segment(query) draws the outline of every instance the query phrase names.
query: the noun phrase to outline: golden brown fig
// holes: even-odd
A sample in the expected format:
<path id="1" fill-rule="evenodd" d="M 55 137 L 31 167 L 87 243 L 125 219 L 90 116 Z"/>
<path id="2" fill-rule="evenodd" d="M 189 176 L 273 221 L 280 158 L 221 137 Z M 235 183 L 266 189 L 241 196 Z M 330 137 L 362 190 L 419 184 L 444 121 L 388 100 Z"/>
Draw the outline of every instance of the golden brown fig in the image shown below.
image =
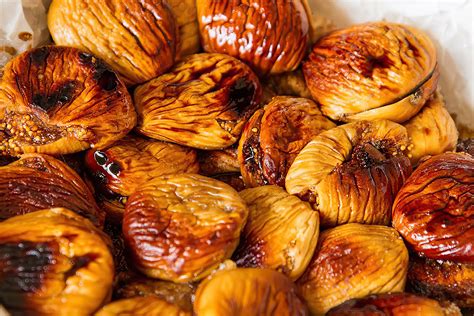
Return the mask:
<path id="1" fill-rule="evenodd" d="M 409 147 L 410 151 L 409 156 L 413 166 L 424 156 L 439 154 L 448 151 L 454 151 L 458 140 L 458 132 L 454 121 L 445 107 L 443 96 L 437 91 L 433 97 L 425 105 L 419 113 L 404 124 L 407 130 L 410 141 L 413 148 Z"/>
<path id="2" fill-rule="evenodd" d="M 400 233 L 410 246 L 417 252 L 429 258 L 469 263 L 474 264 L 474 157 L 463 153 L 446 153 L 432 157 L 421 164 L 409 178 L 399 192 L 393 206 L 393 225 Z"/>
<path id="3" fill-rule="evenodd" d="M 48 28 L 56 44 L 75 47 L 91 53 L 105 60 L 120 76 L 126 84 L 133 85 L 147 81 L 163 73 L 172 66 L 177 49 L 178 37 L 178 30 L 174 16 L 167 2 L 163 0 L 153 1 L 141 1 L 137 0 L 119 1 L 107 0 L 103 1 L 87 0 L 53 0 L 50 6 L 48 14 Z"/>
<path id="4" fill-rule="evenodd" d="M 181 310 L 180 308 L 163 300 L 153 296 L 146 297 L 137 297 L 119 300 L 120 301 L 115 301 L 101 308 L 94 316 L 114 316 L 125 315 L 148 316 L 191 316 L 192 314 Z"/>
<path id="5" fill-rule="evenodd" d="M 318 240 L 319 228 L 319 214 L 312 210 L 310 206 L 295 196 L 290 195 L 279 186 L 263 186 L 244 190 L 239 193 L 249 207 L 249 217 L 241 236 L 241 241 L 233 257 L 239 267 L 269 268 L 277 270 L 289 276 L 292 280 L 296 280 L 304 271 L 313 255 Z"/>
<path id="6" fill-rule="evenodd" d="M 95 226 L 102 227 L 105 215 L 98 207 L 90 190 L 78 174 L 62 162 L 52 157 L 41 154 L 23 154 L 20 159 L 0 168 L 0 221 L 11 217 L 49 208 L 58 207 L 63 207 L 73 211 L 89 219 Z"/>
<path id="7" fill-rule="evenodd" d="M 127 203 L 123 221 L 123 233 L 128 244 L 136 268 L 148 276 L 176 282 L 196 281 L 206 276 L 223 261 L 231 256 L 236 247 L 248 214 L 247 206 L 234 189 L 219 181 L 199 175 L 185 174 L 158 177 L 143 185 L 131 195 Z"/>
<path id="8" fill-rule="evenodd" d="M 374 294 L 404 291 L 408 265 L 408 252 L 401 238 L 393 228 L 375 225 L 366 225 L 351 223 L 327 230 L 321 233 L 316 251 L 308 267 L 302 277 L 297 281 L 297 285 L 308 304 L 312 315 L 323 315 L 330 309 L 349 299 L 361 298 L 369 294 Z"/>
<path id="9" fill-rule="evenodd" d="M 401 153 L 408 144 L 407 130 L 401 125 L 386 120 L 378 120 L 372 122 L 364 121 L 346 124 L 321 133 L 305 146 L 298 155 L 289 170 L 286 179 L 286 189 L 290 194 L 294 194 L 311 203 L 315 209 L 320 211 L 321 224 L 325 226 L 332 226 L 352 222 L 389 225 L 392 203 L 398 191 L 412 171 L 409 159 Z"/>
<path id="10" fill-rule="evenodd" d="M 174 15 L 179 32 L 179 39 L 177 47 L 177 53 L 176 60 L 180 60 L 184 57 L 198 52 L 200 48 L 199 28 L 197 19 L 196 2 L 195 0 L 167 0 L 168 3 Z"/>
<path id="11" fill-rule="evenodd" d="M 322 38 L 314 45 L 311 53 L 303 68 L 306 81 L 314 99 L 320 103 L 323 113 L 336 120 L 346 121 L 388 119 L 397 122 L 403 122 L 416 114 L 436 89 L 438 77 L 436 49 L 427 35 L 412 27 L 404 25 L 385 22 L 376 22 L 357 25 L 330 33 Z"/>
<path id="12" fill-rule="evenodd" d="M 204 281 L 199 285 L 194 303 L 194 311 L 197 316 L 238 315 L 251 315 L 268 316 L 277 314 L 282 316 L 299 315 L 308 315 L 307 308 L 302 299 L 298 296 L 296 288 L 289 278 L 278 272 L 270 269 L 240 268 L 229 270 L 221 271 Z"/>
<path id="13" fill-rule="evenodd" d="M 275 91 L 277 95 L 286 96 L 286 95 L 300 97 L 310 99 L 312 98 L 311 94 L 306 84 L 302 71 L 299 67 L 298 70 L 277 75 L 269 76 L 266 84 L 271 90 Z"/>
<path id="14" fill-rule="evenodd" d="M 238 155 L 242 176 L 247 187 L 254 187 L 269 184 L 276 184 L 280 186 L 284 186 L 285 177 L 291 165 L 299 152 L 310 140 L 320 133 L 337 126 L 323 115 L 316 104 L 309 99 L 279 96 L 272 99 L 270 103 L 263 109 L 256 111 L 245 126 L 242 136 L 239 142 Z"/>
<path id="15" fill-rule="evenodd" d="M 260 75 L 281 73 L 293 70 L 297 68 L 305 53 L 309 37 L 308 30 L 308 18 L 302 0 L 247 0 L 243 1 L 231 0 L 216 1 L 210 0 L 197 0 L 197 7 L 198 19 L 204 51 L 211 52 L 224 53 L 238 58 L 248 64 Z"/>
<path id="16" fill-rule="evenodd" d="M 206 151 L 199 151 L 198 156 L 200 168 L 200 173 L 204 175 L 214 175 L 230 173 L 240 173 L 240 167 L 237 156 L 237 144 L 235 144 L 228 148 L 222 150 Z"/>
<path id="17" fill-rule="evenodd" d="M 4 77 L 0 85 L 0 154 L 18 155 L 22 153 L 31 153 L 64 154 L 77 152 L 92 147 L 100 149 L 110 145 L 127 134 L 135 126 L 136 116 L 130 95 L 124 85 L 103 61 L 73 48 L 54 46 L 47 46 L 28 51 L 14 58 L 6 65 Z"/>
<path id="18" fill-rule="evenodd" d="M 135 103 L 139 116 L 138 131 L 143 134 L 152 138 L 169 141 L 188 146 L 203 149 L 221 149 L 229 146 L 236 142 L 245 122 L 256 109 L 261 95 L 261 88 L 257 77 L 246 65 L 234 58 L 220 54 L 195 54 L 188 57 L 178 64 L 168 73 L 150 81 L 135 90 Z"/>
<path id="19" fill-rule="evenodd" d="M 11 313 L 18 315 L 90 315 L 110 299 L 114 270 L 114 263 L 109 249 L 110 241 L 106 234 L 95 227 L 91 222 L 69 210 L 61 208 L 53 208 L 14 217 L 0 223 L 0 300 Z"/>

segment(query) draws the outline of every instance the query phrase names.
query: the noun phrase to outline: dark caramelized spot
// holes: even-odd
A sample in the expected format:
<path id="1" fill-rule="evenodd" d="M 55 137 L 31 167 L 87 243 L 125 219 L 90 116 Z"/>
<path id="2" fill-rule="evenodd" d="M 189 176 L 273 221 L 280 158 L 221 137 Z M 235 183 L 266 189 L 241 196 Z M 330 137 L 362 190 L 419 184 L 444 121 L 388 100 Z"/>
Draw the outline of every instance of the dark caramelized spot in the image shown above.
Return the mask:
<path id="1" fill-rule="evenodd" d="M 73 99 L 79 85 L 77 81 L 71 80 L 58 85 L 53 91 L 52 93 L 48 94 L 38 93 L 33 95 L 32 100 L 32 105 L 43 110 L 43 111 L 48 112 L 51 110 L 64 105 L 68 103 Z"/>
<path id="2" fill-rule="evenodd" d="M 240 115 L 246 110 L 251 107 L 255 97 L 256 87 L 254 83 L 246 77 L 242 77 L 237 80 L 236 81 L 233 86 L 230 87 L 229 92 L 229 103 L 230 107 L 236 111 Z"/>
<path id="3" fill-rule="evenodd" d="M 109 173 L 115 176 L 118 176 L 120 173 L 121 169 L 119 165 L 115 162 L 112 162 L 112 163 L 108 165 L 108 169 Z"/>
<path id="4" fill-rule="evenodd" d="M 108 68 L 103 62 L 99 61 L 98 61 L 96 65 L 96 71 L 94 75 L 94 78 L 97 82 L 101 89 L 107 91 L 111 91 L 116 89 L 118 85 L 118 79 L 115 73 Z"/>
<path id="5" fill-rule="evenodd" d="M 464 152 L 474 156 L 474 138 L 470 138 L 468 139 L 460 140 L 457 145 L 456 151 L 459 152 Z"/>
<path id="6" fill-rule="evenodd" d="M 36 49 L 30 53 L 30 60 L 32 64 L 37 65 L 41 65 L 45 63 L 47 58 L 49 55 L 49 51 L 48 47 L 44 47 Z"/>
<path id="7" fill-rule="evenodd" d="M 418 49 L 417 47 L 416 49 L 416 45 L 415 47 L 410 41 L 406 41 L 408 42 L 408 47 L 413 53 L 414 57 L 420 57 L 420 53 Z"/>
<path id="8" fill-rule="evenodd" d="M 69 270 L 64 273 L 64 278 L 67 279 L 70 277 L 75 275 L 77 271 L 83 268 L 87 268 L 88 264 L 96 260 L 100 257 L 99 256 L 98 254 L 91 253 L 82 256 L 74 257 L 70 259 L 72 262 L 72 266 Z"/>
<path id="9" fill-rule="evenodd" d="M 350 160 L 346 161 L 341 167 L 345 169 L 350 172 L 362 168 L 369 168 L 378 165 L 382 163 L 387 159 L 388 153 L 384 143 L 377 142 L 371 143 L 367 143 L 361 144 L 354 147 L 352 152 L 350 156 Z"/>
<path id="10" fill-rule="evenodd" d="M 367 61 L 363 68 L 362 67 L 362 72 L 361 72 L 364 77 L 371 78 L 373 75 L 374 70 L 378 68 L 378 69 L 389 68 L 393 66 L 393 62 L 385 55 L 383 55 L 378 57 L 370 56 L 367 57 Z"/>
<path id="11" fill-rule="evenodd" d="M 93 56 L 91 54 L 83 52 L 80 52 L 79 55 L 80 62 L 84 63 L 82 64 L 91 65 L 92 63 L 92 58 Z"/>
<path id="12" fill-rule="evenodd" d="M 95 153 L 94 151 L 94 158 L 97 163 L 98 164 L 102 166 L 105 165 L 108 160 L 108 158 L 106 154 L 104 152 L 100 151 L 96 151 Z"/>

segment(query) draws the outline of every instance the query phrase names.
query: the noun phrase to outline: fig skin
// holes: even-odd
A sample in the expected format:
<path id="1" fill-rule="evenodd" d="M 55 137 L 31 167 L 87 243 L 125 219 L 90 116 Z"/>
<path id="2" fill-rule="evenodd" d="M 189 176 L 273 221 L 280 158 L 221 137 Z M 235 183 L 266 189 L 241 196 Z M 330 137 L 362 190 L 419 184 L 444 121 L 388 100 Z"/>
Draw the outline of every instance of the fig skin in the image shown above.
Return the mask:
<path id="1" fill-rule="evenodd" d="M 147 297 L 136 297 L 115 301 L 101 308 L 98 312 L 93 315 L 98 316 L 108 316 L 129 315 L 158 316 L 162 315 L 171 316 L 191 316 L 192 314 L 181 310 L 180 308 L 154 296 L 149 296 Z"/>
<path id="2" fill-rule="evenodd" d="M 225 174 L 218 174 L 211 177 L 215 179 L 225 183 L 229 185 L 233 188 L 238 192 L 242 191 L 242 190 L 246 189 L 246 187 L 243 181 L 242 177 L 240 173 L 227 173 Z"/>
<path id="3" fill-rule="evenodd" d="M 236 143 L 232 146 L 222 150 L 204 151 L 199 151 L 198 156 L 200 168 L 200 173 L 204 175 L 210 176 L 222 174 L 235 173 L 240 173 L 240 165 L 238 161 L 237 152 L 237 148 Z"/>
<path id="4" fill-rule="evenodd" d="M 293 72 L 289 72 L 278 75 L 269 76 L 264 84 L 276 93 L 276 95 L 283 96 L 289 96 L 300 97 L 308 99 L 312 99 L 311 93 L 306 85 L 305 79 L 301 68 L 299 68 Z"/>
<path id="5" fill-rule="evenodd" d="M 39 154 L 23 154 L 20 159 L 0 168 L 0 221 L 15 216 L 55 207 L 63 207 L 89 219 L 95 226 L 102 227 L 104 222 L 105 214 L 97 205 L 91 192 L 79 175 L 64 163 L 50 156 Z"/>
<path id="6" fill-rule="evenodd" d="M 257 77 L 247 66 L 238 60 L 229 56 L 220 54 L 208 54 L 203 53 L 189 56 L 175 66 L 170 72 L 152 80 L 136 88 L 134 96 L 135 103 L 138 113 L 138 122 L 137 131 L 149 137 L 200 149 L 212 150 L 229 147 L 237 141 L 245 122 L 257 108 L 261 95 L 261 87 Z"/>
<path id="7" fill-rule="evenodd" d="M 415 115 L 435 91 L 439 77 L 436 50 L 428 36 L 419 30 L 406 25 L 384 22 L 374 22 L 353 26 L 333 32 L 321 38 L 313 47 L 310 55 L 303 65 L 305 79 L 313 97 L 321 106 L 323 113 L 333 119 L 346 122 L 360 120 L 388 119 L 397 122 L 403 122 Z"/>
<path id="8" fill-rule="evenodd" d="M 177 25 L 179 33 L 179 40 L 177 46 L 177 53 L 176 60 L 180 61 L 186 56 L 197 53 L 201 50 L 199 34 L 199 28 L 197 20 L 196 0 L 166 0 L 175 18 L 175 22 Z"/>
<path id="9" fill-rule="evenodd" d="M 239 267 L 271 268 L 280 271 L 294 280 L 298 279 L 307 267 L 316 247 L 319 233 L 319 214 L 312 210 L 309 204 L 303 202 L 297 197 L 289 194 L 280 187 L 276 186 L 262 186 L 244 190 L 239 193 L 249 207 L 249 214 L 246 225 L 241 235 L 241 241 L 233 257 Z"/>
<path id="10" fill-rule="evenodd" d="M 134 85 L 145 82 L 165 72 L 173 65 L 178 43 L 178 29 L 173 12 L 166 1 L 146 1 L 130 0 L 125 2 L 121 1 L 69 0 L 53 0 L 48 10 L 48 28 L 55 43 L 61 45 L 75 47 L 93 54 L 106 61 L 127 85 Z M 102 28 L 110 31 L 100 32 Z"/>
<path id="11" fill-rule="evenodd" d="M 194 304 L 194 311 L 197 316 L 238 315 L 257 315 L 266 316 L 275 315 L 276 311 L 280 315 L 309 315 L 307 308 L 303 300 L 298 296 L 296 287 L 286 276 L 276 271 L 269 269 L 241 268 L 220 271 L 202 282 L 198 287 Z"/>
<path id="12" fill-rule="evenodd" d="M 238 243 L 241 231 L 247 219 L 248 211 L 246 204 L 234 189 L 222 182 L 199 175 L 187 174 L 178 174 L 153 179 L 145 184 L 131 195 L 126 205 L 123 221 L 123 232 L 136 268 L 147 276 L 180 283 L 200 280 L 205 277 L 222 262 L 230 257 Z"/>
<path id="13" fill-rule="evenodd" d="M 110 241 L 107 235 L 94 226 L 91 222 L 69 210 L 61 208 L 52 208 L 11 218 L 0 223 L 0 300 L 11 314 L 44 315 L 90 315 L 110 299 L 114 274 L 114 262 L 109 249 Z"/>
<path id="14" fill-rule="evenodd" d="M 306 271 L 296 283 L 298 287 L 309 306 L 312 315 L 323 315 L 330 309 L 350 299 L 361 298 L 367 295 L 403 291 L 405 284 L 408 266 L 408 252 L 401 237 L 393 228 L 376 225 L 366 225 L 351 223 L 323 231 L 320 235 L 317 248 Z"/>
<path id="15" fill-rule="evenodd" d="M 101 149 L 110 145 L 127 134 L 136 124 L 136 115 L 131 98 L 125 86 L 102 60 L 71 47 L 46 46 L 28 51 L 14 58 L 6 65 L 3 79 L 0 83 L 0 154 L 17 155 L 24 153 L 66 154 L 78 152 L 91 147 Z"/>
<path id="16" fill-rule="evenodd" d="M 323 226 L 329 227 L 352 222 L 386 225 L 390 223 L 392 204 L 398 191 L 411 173 L 411 165 L 409 159 L 404 155 L 402 150 L 408 147 L 408 139 L 406 129 L 399 124 L 383 120 L 371 121 L 364 121 L 349 123 L 323 132 L 314 138 L 302 149 L 289 169 L 286 179 L 286 188 L 288 193 L 297 195 L 302 199 L 311 203 L 314 209 L 320 211 L 320 219 Z"/>
<path id="17" fill-rule="evenodd" d="M 430 158 L 422 163 L 412 174 L 398 193 L 393 206 L 393 220 L 392 224 L 400 233 L 414 251 L 428 258 L 474 264 L 474 205 L 473 201 L 474 191 L 474 158 L 468 154 L 460 153 L 444 153 Z"/>
<path id="18" fill-rule="evenodd" d="M 284 186 L 288 170 L 301 149 L 313 138 L 322 132 L 337 126 L 323 115 L 317 105 L 311 100 L 302 98 L 279 96 L 273 98 L 264 108 L 256 111 L 246 124 L 239 143 L 238 156 L 242 176 L 247 187 L 255 187 L 270 184 Z"/>
<path id="19" fill-rule="evenodd" d="M 458 132 L 454 121 L 446 109 L 443 96 L 437 91 L 432 98 L 426 103 L 420 112 L 403 125 L 406 127 L 412 147 L 409 154 L 412 165 L 416 165 L 421 158 L 430 155 L 435 155 L 455 150 L 458 139 Z"/>
<path id="20" fill-rule="evenodd" d="M 277 74 L 294 70 L 298 67 L 306 51 L 309 34 L 308 16 L 301 0 L 247 0 L 243 1 L 231 0 L 220 1 L 204 0 L 197 0 L 197 12 L 202 44 L 205 51 L 226 54 L 238 58 L 246 63 L 261 76 L 269 74 Z"/>

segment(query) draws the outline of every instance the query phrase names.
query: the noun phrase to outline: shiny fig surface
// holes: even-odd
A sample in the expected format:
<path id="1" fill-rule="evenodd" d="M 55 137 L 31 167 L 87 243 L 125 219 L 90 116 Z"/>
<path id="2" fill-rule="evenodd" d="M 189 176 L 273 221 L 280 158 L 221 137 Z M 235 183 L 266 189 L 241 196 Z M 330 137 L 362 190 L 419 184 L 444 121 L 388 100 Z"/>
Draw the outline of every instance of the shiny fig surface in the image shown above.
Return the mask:
<path id="1" fill-rule="evenodd" d="M 180 308 L 163 300 L 153 296 L 149 296 L 145 297 L 136 297 L 114 301 L 103 307 L 96 313 L 93 315 L 98 316 L 117 316 L 121 315 L 152 316 L 191 316 L 192 314 L 181 310 Z"/>
<path id="2" fill-rule="evenodd" d="M 436 49 L 428 36 L 422 32 L 410 26 L 386 22 L 374 22 L 353 26 L 333 32 L 316 41 L 308 58 L 302 65 L 306 81 L 314 99 L 321 104 L 323 113 L 336 120 L 347 121 L 382 119 L 387 119 L 402 123 L 417 113 L 435 90 L 437 85 L 438 77 Z"/>
<path id="3" fill-rule="evenodd" d="M 296 280 L 304 271 L 312 257 L 317 243 L 319 232 L 319 214 L 311 209 L 310 205 L 302 201 L 297 197 L 289 194 L 279 186 L 262 186 L 257 188 L 245 189 L 239 193 L 249 207 L 249 214 L 246 225 L 242 233 L 240 243 L 233 257 L 239 267 L 269 268 L 277 270 L 289 276 L 292 280 Z"/>
<path id="4" fill-rule="evenodd" d="M 102 61 L 91 55 L 70 47 L 46 46 L 27 51 L 11 60 L 5 67 L 5 72 L 0 85 L 0 154 L 17 155 L 25 153 L 67 154 L 81 151 L 90 147 L 100 149 L 110 145 L 127 134 L 135 125 L 136 115 L 131 98 L 126 88 L 113 71 Z"/>
<path id="5" fill-rule="evenodd" d="M 366 225 L 351 223 L 327 230 L 321 233 L 315 253 L 306 271 L 296 283 L 303 296 L 308 304 L 312 315 L 323 315 L 330 309 L 350 299 L 361 298 L 367 295 L 403 291 L 405 284 L 408 266 L 408 252 L 401 237 L 393 228 L 375 225 Z"/>
<path id="6" fill-rule="evenodd" d="M 49 8 L 48 15 L 48 28 L 55 43 L 59 45 L 72 46 L 91 53 L 103 59 L 117 72 L 127 85 L 135 85 L 149 80 L 163 73 L 172 66 L 177 52 L 178 38 L 178 29 L 172 10 L 166 1 L 162 0 L 154 1 L 141 1 L 137 0 L 119 1 L 107 0 L 103 1 L 87 0 L 53 0 Z"/>
<path id="7" fill-rule="evenodd" d="M 205 51 L 227 54 L 240 59 L 251 66 L 257 73 L 261 75 L 282 73 L 296 69 L 305 54 L 309 35 L 308 17 L 302 0 L 224 0 L 220 1 L 206 0 L 197 0 L 197 12 L 202 44 Z"/>
<path id="8" fill-rule="evenodd" d="M 314 138 L 302 149 L 289 169 L 286 179 L 286 189 L 290 194 L 294 194 L 311 203 L 313 207 L 320 212 L 321 225 L 326 226 L 334 226 L 351 222 L 388 225 L 390 221 L 392 204 L 398 191 L 411 173 L 411 165 L 409 160 L 402 151 L 408 146 L 408 139 L 406 129 L 399 124 L 384 120 L 364 121 L 345 124 L 321 133 Z"/>
<path id="9" fill-rule="evenodd" d="M 110 299 L 114 272 L 114 263 L 109 249 L 110 241 L 106 234 L 95 227 L 91 222 L 69 210 L 61 208 L 53 208 L 11 218 L 0 223 L 0 301 L 8 311 L 15 315 L 90 315 Z"/>
<path id="10" fill-rule="evenodd" d="M 200 47 L 199 28 L 197 18 L 196 0 L 166 0 L 169 6 L 174 15 L 176 26 L 177 24 L 179 35 L 179 40 L 176 48 L 177 52 L 176 60 L 180 60 L 189 55 L 197 53 L 200 51 Z"/>
<path id="11" fill-rule="evenodd" d="M 225 149 L 220 150 L 204 151 L 199 151 L 198 156 L 201 174 L 210 176 L 215 175 L 233 173 L 240 173 L 240 167 L 237 156 L 237 144 L 234 145 Z"/>
<path id="12" fill-rule="evenodd" d="M 197 316 L 218 315 L 251 315 L 268 316 L 277 314 L 282 316 L 297 315 L 309 315 L 307 308 L 303 300 L 298 296 L 296 287 L 286 276 L 276 271 L 268 269 L 242 268 L 238 268 L 219 272 L 202 282 L 197 289 L 196 296 L 194 303 L 194 311 Z"/>
<path id="13" fill-rule="evenodd" d="M 133 259 L 136 268 L 146 275 L 150 277 L 182 283 L 201 279 L 206 276 L 222 262 L 230 257 L 236 247 L 239 240 L 241 230 L 245 224 L 248 214 L 247 206 L 237 192 L 225 183 L 199 175 L 187 174 L 179 174 L 156 178 L 143 185 L 131 195 L 126 205 L 123 221 L 123 232 Z"/>
<path id="14" fill-rule="evenodd" d="M 393 206 L 393 220 L 392 225 L 397 229 L 413 250 L 429 258 L 474 264 L 474 157 L 464 153 L 445 153 L 432 157 L 421 164 L 413 173 L 399 192 Z"/>
<path id="15" fill-rule="evenodd" d="M 264 108 L 256 111 L 246 124 L 239 143 L 238 156 L 242 176 L 247 187 L 253 187 L 270 184 L 284 185 L 287 172 L 296 157 L 303 147 L 313 138 L 320 133 L 336 126 L 332 121 L 323 116 L 317 105 L 311 100 L 303 98 L 277 96 L 273 98 Z"/>
<path id="16" fill-rule="evenodd" d="M 261 87 L 257 77 L 245 64 L 230 56 L 219 54 L 208 54 L 204 53 L 189 56 L 175 66 L 171 71 L 140 86 L 135 90 L 134 99 L 138 114 L 138 125 L 137 130 L 148 137 L 206 150 L 225 148 L 235 143 L 240 135 L 243 125 L 256 109 L 261 95 Z"/>

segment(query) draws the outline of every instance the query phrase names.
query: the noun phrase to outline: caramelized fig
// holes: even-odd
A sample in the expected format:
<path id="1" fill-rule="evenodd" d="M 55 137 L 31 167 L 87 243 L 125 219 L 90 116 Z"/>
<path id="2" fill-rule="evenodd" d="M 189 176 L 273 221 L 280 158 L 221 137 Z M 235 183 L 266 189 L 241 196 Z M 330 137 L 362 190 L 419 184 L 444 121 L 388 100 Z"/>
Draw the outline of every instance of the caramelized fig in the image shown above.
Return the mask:
<path id="1" fill-rule="evenodd" d="M 184 57 L 199 52 L 200 48 L 199 29 L 197 18 L 196 4 L 196 0 L 167 0 L 168 3 L 174 15 L 179 33 L 179 40 L 177 46 L 177 53 L 176 60 L 180 60 Z"/>
<path id="2" fill-rule="evenodd" d="M 319 231 L 319 215 L 307 203 L 303 202 L 297 197 L 289 194 L 278 186 L 263 186 L 244 190 L 239 193 L 249 207 L 249 214 L 247 222 L 241 236 L 241 241 L 233 257 L 238 266 L 245 267 L 271 268 L 279 271 L 289 276 L 292 280 L 296 280 L 304 271 L 313 255 L 317 242 Z"/>
<path id="3" fill-rule="evenodd" d="M 301 0 L 247 0 L 243 1 L 231 0 L 214 1 L 210 0 L 197 0 L 197 6 L 198 20 L 201 34 L 201 38 L 204 50 L 208 52 L 224 53 L 238 58 L 251 66 L 257 73 L 261 75 L 282 73 L 296 69 L 304 56 L 309 38 L 308 23 L 308 17 L 303 4 Z"/>
<path id="4" fill-rule="evenodd" d="M 420 165 L 409 178 L 399 192 L 393 206 L 393 225 L 413 249 L 426 257 L 434 259 L 448 260 L 473 264 L 474 260 L 474 157 L 463 153 L 445 153 L 430 158 Z"/>
<path id="5" fill-rule="evenodd" d="M 436 49 L 427 35 L 412 27 L 404 25 L 385 22 L 376 22 L 357 25 L 330 33 L 319 40 L 313 47 L 308 59 L 303 66 L 306 81 L 314 99 L 320 103 L 323 113 L 334 119 L 347 122 L 362 120 L 387 119 L 397 122 L 403 122 L 415 115 L 435 91 L 439 76 L 437 65 Z"/>
<path id="6" fill-rule="evenodd" d="M 158 177 L 143 185 L 131 195 L 126 205 L 123 222 L 123 233 L 128 244 L 136 268 L 148 276 L 176 282 L 196 281 L 206 276 L 223 261 L 231 256 L 236 247 L 248 214 L 247 206 L 234 189 L 222 182 L 199 175 L 185 174 Z"/>
<path id="7" fill-rule="evenodd" d="M 238 269 L 226 270 L 218 272 L 208 279 L 202 282 L 197 289 L 196 296 L 194 303 L 194 311 L 197 316 L 218 315 L 251 315 L 268 316 L 277 314 L 282 316 L 299 315 L 308 315 L 307 308 L 302 299 L 298 296 L 296 288 L 289 278 L 278 272 L 270 269 L 240 268 Z"/>
<path id="8" fill-rule="evenodd" d="M 290 194 L 294 194 L 311 203 L 315 209 L 320 211 L 321 224 L 325 226 L 332 226 L 352 222 L 388 225 L 390 221 L 392 204 L 398 191 L 408 177 L 411 172 L 411 165 L 409 159 L 401 152 L 408 146 L 408 139 L 406 129 L 401 125 L 385 120 L 370 121 L 363 121 L 346 124 L 321 133 L 306 145 L 298 155 L 289 170 L 286 179 L 286 189 Z"/>
<path id="9" fill-rule="evenodd" d="M 240 173 L 240 167 L 237 156 L 237 143 L 228 148 L 222 150 L 204 151 L 199 151 L 198 156 L 200 167 L 200 173 L 204 175 L 209 175 L 209 176 L 222 174 L 233 173 Z"/>
<path id="10" fill-rule="evenodd" d="M 101 308 L 94 316 L 115 316 L 124 315 L 147 316 L 191 316 L 192 314 L 181 310 L 180 308 L 163 300 L 153 296 L 146 297 L 137 297 L 119 300 L 120 301 L 115 301 Z"/>
<path id="11" fill-rule="evenodd" d="M 99 149 L 106 147 L 126 135 L 135 126 L 136 116 L 130 95 L 124 85 L 103 61 L 73 48 L 54 46 L 48 46 L 28 51 L 14 58 L 6 65 L 4 77 L 0 84 L 0 154 L 17 155 L 24 153 L 69 154 L 93 147 Z"/>
<path id="12" fill-rule="evenodd" d="M 256 109 L 261 95 L 261 88 L 257 77 L 246 65 L 234 58 L 220 54 L 195 54 L 188 57 L 178 64 L 168 73 L 150 81 L 135 90 L 135 103 L 139 116 L 138 131 L 143 134 L 152 138 L 163 140 L 201 149 L 221 149 L 229 146 L 236 142 L 246 121 Z"/>
<path id="13" fill-rule="evenodd" d="M 280 186 L 284 186 L 285 177 L 296 156 L 307 143 L 318 134 L 336 126 L 333 122 L 323 116 L 316 104 L 309 99 L 279 96 L 272 99 L 270 103 L 266 105 L 264 109 L 257 110 L 246 124 L 239 143 L 238 155 L 242 176 L 247 187 L 254 187 L 269 184 L 276 184 Z"/>
<path id="14" fill-rule="evenodd" d="M 11 218 L 0 223 L 0 301 L 8 311 L 15 315 L 90 315 L 110 299 L 114 272 L 114 263 L 109 249 L 110 241 L 106 234 L 95 227 L 91 222 L 69 210 L 61 208 L 53 208 Z"/>
<path id="15" fill-rule="evenodd" d="M 321 232 L 316 251 L 308 267 L 302 277 L 297 281 L 297 285 L 309 306 L 312 315 L 323 315 L 330 309 L 350 299 L 363 297 L 369 294 L 375 294 L 404 291 L 408 265 L 408 252 L 399 234 L 392 228 L 375 225 L 365 225 L 353 223 L 337 227 Z"/>

